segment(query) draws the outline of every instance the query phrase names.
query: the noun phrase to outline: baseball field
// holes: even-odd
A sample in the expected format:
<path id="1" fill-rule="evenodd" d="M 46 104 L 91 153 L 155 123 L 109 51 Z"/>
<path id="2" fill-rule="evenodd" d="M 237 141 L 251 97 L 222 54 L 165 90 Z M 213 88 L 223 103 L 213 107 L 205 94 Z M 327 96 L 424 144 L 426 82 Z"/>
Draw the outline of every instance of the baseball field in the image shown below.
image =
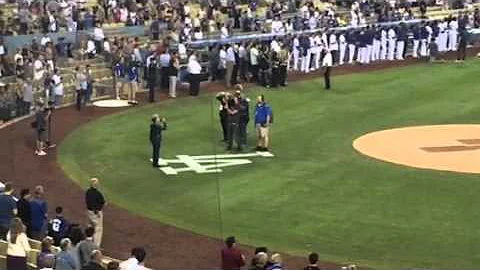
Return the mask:
<path id="1" fill-rule="evenodd" d="M 222 167 L 219 173 L 198 173 L 194 171 L 181 171 L 174 175 L 153 168 L 149 162 L 150 150 L 148 135 L 151 114 L 158 113 L 168 119 L 169 130 L 165 132 L 161 155 L 164 159 L 176 161 L 178 155 L 195 156 L 230 154 L 224 150 L 218 118 L 218 105 L 212 93 L 195 98 L 184 98 L 132 109 L 106 116 L 82 126 L 68 136 L 60 146 L 58 160 L 67 175 L 86 188 L 88 178 L 96 176 L 102 179 L 102 188 L 109 201 L 137 214 L 200 234 L 219 238 L 234 234 L 240 242 L 254 246 L 267 246 L 271 249 L 302 256 L 311 251 L 319 252 L 323 261 L 350 262 L 370 267 L 394 268 L 401 267 L 474 268 L 480 264 L 480 213 L 477 208 L 480 203 L 480 184 L 478 175 L 474 174 L 416 168 L 382 161 L 364 155 L 353 147 L 353 142 L 363 135 L 377 131 L 402 127 L 447 124 L 480 124 L 479 82 L 480 63 L 476 59 L 464 63 L 424 64 L 368 73 L 334 76 L 332 91 L 324 91 L 322 79 L 290 83 L 288 87 L 276 90 L 252 88 L 245 93 L 252 99 L 251 112 L 256 94 L 264 94 L 273 109 L 275 121 L 271 129 L 272 157 L 254 156 L 225 158 L 247 160 L 248 164 Z M 414 135 L 391 137 L 391 146 L 415 139 Z M 255 143 L 253 123 L 249 129 L 249 144 L 253 147 Z M 480 139 L 480 134 L 465 134 L 470 139 Z M 480 157 L 474 148 L 470 160 Z M 186 167 L 180 163 L 174 163 L 173 168 Z M 438 155 L 455 155 L 454 151 Z M 383 149 L 389 149 L 389 143 L 382 145 Z M 436 137 L 429 134 L 434 145 Z M 219 157 L 216 164 L 226 161 Z M 243 153 L 253 153 L 248 148 Z"/>

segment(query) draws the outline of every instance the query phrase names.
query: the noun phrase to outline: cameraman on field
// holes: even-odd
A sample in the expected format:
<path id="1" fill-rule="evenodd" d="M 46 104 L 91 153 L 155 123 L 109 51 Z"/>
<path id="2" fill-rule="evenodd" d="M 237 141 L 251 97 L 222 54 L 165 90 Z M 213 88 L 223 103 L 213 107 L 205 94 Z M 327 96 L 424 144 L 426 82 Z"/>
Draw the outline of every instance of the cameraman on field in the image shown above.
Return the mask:
<path id="1" fill-rule="evenodd" d="M 242 146 L 240 135 L 240 131 L 239 127 L 240 127 L 241 110 L 240 99 L 235 95 L 228 95 L 227 98 L 227 109 L 228 117 L 227 115 L 228 130 L 228 134 L 227 151 L 232 150 L 233 144 L 234 139 L 237 147 L 237 151 L 242 151 Z"/>
<path id="2" fill-rule="evenodd" d="M 237 89 L 235 93 L 235 97 L 239 100 L 239 111 L 240 115 L 239 128 L 239 137 L 241 146 L 243 147 L 247 145 L 247 129 L 249 121 L 249 99 L 246 97 L 242 97 L 242 93 L 243 87 L 239 84 L 238 84 L 234 87 Z"/>

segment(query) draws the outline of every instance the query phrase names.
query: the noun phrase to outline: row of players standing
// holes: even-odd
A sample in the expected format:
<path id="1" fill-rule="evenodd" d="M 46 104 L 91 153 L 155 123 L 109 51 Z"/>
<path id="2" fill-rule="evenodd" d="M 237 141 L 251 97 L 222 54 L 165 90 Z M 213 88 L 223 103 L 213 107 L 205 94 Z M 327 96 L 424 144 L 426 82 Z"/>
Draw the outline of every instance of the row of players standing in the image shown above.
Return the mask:
<path id="1" fill-rule="evenodd" d="M 313 70 L 319 69 L 321 65 L 322 53 L 325 49 L 329 50 L 332 54 L 334 64 L 342 65 L 346 63 L 351 64 L 357 62 L 361 64 L 368 64 L 373 61 L 386 60 L 404 60 L 410 33 L 413 35 L 412 52 L 414 58 L 429 56 L 432 45 L 435 45 L 436 51 L 441 52 L 456 51 L 459 38 L 462 39 L 466 33 L 466 24 L 464 20 L 457 20 L 452 18 L 439 21 L 423 22 L 410 27 L 403 23 L 396 26 L 369 26 L 362 28 L 353 29 L 337 32 L 331 32 L 315 33 L 308 35 L 302 35 L 294 37 L 292 41 L 292 69 L 308 73 Z M 275 40 L 270 43 L 274 46 Z"/>

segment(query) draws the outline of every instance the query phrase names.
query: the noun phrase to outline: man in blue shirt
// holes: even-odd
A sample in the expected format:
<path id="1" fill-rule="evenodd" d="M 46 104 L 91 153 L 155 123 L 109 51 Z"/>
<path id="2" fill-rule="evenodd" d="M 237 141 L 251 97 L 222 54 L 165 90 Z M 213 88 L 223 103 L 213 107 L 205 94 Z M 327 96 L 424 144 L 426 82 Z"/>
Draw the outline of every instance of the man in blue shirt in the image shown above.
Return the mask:
<path id="1" fill-rule="evenodd" d="M 13 189 L 10 183 L 8 183 L 2 188 L 2 192 L 0 195 L 0 236 L 4 241 L 10 226 L 11 220 L 17 215 L 17 211 L 16 202 L 12 196 Z"/>
<path id="2" fill-rule="evenodd" d="M 269 127 L 272 122 L 272 110 L 269 104 L 266 103 L 263 95 L 257 96 L 257 102 L 255 110 L 255 125 L 257 136 L 257 144 L 256 151 L 268 151 L 269 141 Z"/>

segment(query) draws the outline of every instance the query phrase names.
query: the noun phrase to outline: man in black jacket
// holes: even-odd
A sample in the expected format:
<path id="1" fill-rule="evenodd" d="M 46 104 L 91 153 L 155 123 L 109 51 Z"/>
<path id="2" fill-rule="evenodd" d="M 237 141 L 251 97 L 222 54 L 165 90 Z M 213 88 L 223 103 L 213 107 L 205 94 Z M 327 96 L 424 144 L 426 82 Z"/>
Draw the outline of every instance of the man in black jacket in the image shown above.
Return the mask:
<path id="1" fill-rule="evenodd" d="M 17 216 L 21 219 L 23 223 L 26 227 L 26 232 L 29 237 L 31 236 L 30 230 L 31 224 L 31 214 L 30 201 L 30 197 L 31 197 L 29 189 L 22 189 L 20 194 L 20 198 L 17 202 L 17 208 L 18 212 Z"/>
<path id="2" fill-rule="evenodd" d="M 90 188 L 86 192 L 85 196 L 87 211 L 87 215 L 90 223 L 94 229 L 93 240 L 97 247 L 100 247 L 102 239 L 103 233 L 103 208 L 106 203 L 103 194 L 97 189 L 98 181 L 100 181 L 96 178 L 92 178 L 90 181 Z"/>
<path id="3" fill-rule="evenodd" d="M 153 167 L 161 167 L 158 163 L 160 156 L 160 149 L 162 138 L 162 131 L 166 130 L 167 128 L 166 118 L 159 119 L 161 118 L 156 114 L 152 116 L 152 122 L 150 126 L 150 141 L 152 145 L 153 150 L 152 159 L 152 163 Z"/>

